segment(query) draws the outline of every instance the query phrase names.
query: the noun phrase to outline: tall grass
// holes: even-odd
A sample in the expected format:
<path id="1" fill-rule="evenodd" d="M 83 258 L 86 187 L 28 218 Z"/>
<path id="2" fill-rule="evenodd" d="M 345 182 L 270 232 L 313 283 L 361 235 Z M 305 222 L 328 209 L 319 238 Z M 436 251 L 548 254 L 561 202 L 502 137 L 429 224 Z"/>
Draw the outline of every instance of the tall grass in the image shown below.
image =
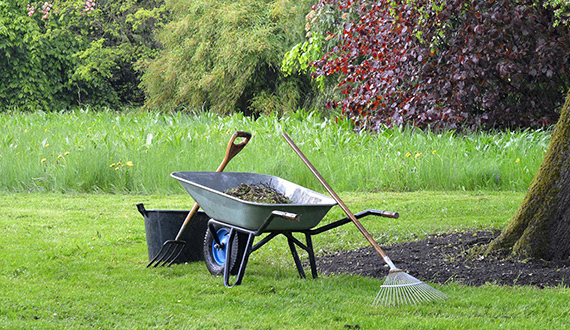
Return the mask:
<path id="1" fill-rule="evenodd" d="M 319 190 L 319 184 L 280 136 L 283 131 L 287 131 L 335 189 L 341 191 L 372 191 L 383 190 L 400 191 L 431 190 L 526 190 L 541 162 L 550 138 L 549 131 L 525 131 L 458 135 L 452 132 L 437 133 L 406 129 L 387 130 L 377 135 L 354 132 L 351 123 L 320 118 L 317 114 L 300 111 L 286 117 L 266 116 L 254 119 L 238 114 L 222 117 L 207 113 L 197 115 L 153 113 L 136 110 L 121 112 L 107 111 L 99 112 L 83 111 L 52 113 L 37 112 L 33 113 L 9 112 L 0 114 L 0 189 L 9 192 L 38 191 L 73 192 L 152 193 L 182 193 L 181 187 L 168 175 L 175 171 L 214 171 L 223 158 L 228 141 L 235 130 L 244 130 L 253 133 L 252 141 L 228 166 L 225 170 L 265 173 L 282 177 L 307 187 Z"/>

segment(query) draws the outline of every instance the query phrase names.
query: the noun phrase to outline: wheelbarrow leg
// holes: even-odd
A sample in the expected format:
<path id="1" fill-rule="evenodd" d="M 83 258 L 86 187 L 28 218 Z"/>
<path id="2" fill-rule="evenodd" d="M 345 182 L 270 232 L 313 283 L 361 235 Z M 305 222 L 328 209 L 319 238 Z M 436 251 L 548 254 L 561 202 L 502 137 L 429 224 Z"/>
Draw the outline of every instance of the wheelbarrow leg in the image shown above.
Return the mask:
<path id="1" fill-rule="evenodd" d="M 252 250 L 252 245 L 254 240 L 254 236 L 252 233 L 248 233 L 248 237 L 245 250 L 241 258 L 238 272 L 237 277 L 234 283 L 230 285 L 230 267 L 225 266 L 224 270 L 223 279 L 224 286 L 228 287 L 232 287 L 236 285 L 240 285 L 243 279 L 245 271 L 250 254 Z M 231 228 L 227 244 L 226 253 L 226 260 L 230 260 L 231 253 L 233 241 L 238 233 L 238 232 L 235 228 Z"/>
<path id="2" fill-rule="evenodd" d="M 301 278 L 305 279 L 306 275 L 303 268 L 296 249 L 295 245 L 295 241 L 290 232 L 288 233 L 284 233 L 284 234 L 287 238 L 288 243 L 295 263 L 296 267 Z"/>
<path id="3" fill-rule="evenodd" d="M 318 276 L 316 264 L 316 261 L 313 247 L 311 234 L 307 233 L 305 233 L 306 238 L 307 250 L 308 255 L 310 264 L 311 272 L 313 279 L 316 279 Z"/>

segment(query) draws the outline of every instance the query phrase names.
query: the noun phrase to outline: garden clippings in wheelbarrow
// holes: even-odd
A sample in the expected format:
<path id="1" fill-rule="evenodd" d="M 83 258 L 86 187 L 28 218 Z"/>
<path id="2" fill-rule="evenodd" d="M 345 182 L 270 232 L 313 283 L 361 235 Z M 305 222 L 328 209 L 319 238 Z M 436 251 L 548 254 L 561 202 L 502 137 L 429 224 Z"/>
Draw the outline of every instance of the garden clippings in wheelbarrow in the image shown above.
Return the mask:
<path id="1" fill-rule="evenodd" d="M 250 184 L 242 183 L 237 187 L 226 190 L 224 193 L 242 200 L 246 201 L 259 203 L 266 204 L 292 204 L 293 202 L 287 197 L 274 189 L 270 185 L 264 184 Z"/>

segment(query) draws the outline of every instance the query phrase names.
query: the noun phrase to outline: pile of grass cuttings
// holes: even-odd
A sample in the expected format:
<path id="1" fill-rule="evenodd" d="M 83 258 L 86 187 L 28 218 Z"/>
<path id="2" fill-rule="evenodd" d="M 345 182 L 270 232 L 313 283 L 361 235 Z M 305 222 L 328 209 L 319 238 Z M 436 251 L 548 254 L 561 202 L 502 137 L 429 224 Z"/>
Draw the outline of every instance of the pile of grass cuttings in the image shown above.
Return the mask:
<path id="1" fill-rule="evenodd" d="M 231 196 L 247 201 L 266 204 L 292 204 L 293 202 L 287 197 L 273 188 L 266 184 L 254 184 L 250 185 L 245 183 L 242 183 L 237 187 L 226 190 L 225 193 Z"/>

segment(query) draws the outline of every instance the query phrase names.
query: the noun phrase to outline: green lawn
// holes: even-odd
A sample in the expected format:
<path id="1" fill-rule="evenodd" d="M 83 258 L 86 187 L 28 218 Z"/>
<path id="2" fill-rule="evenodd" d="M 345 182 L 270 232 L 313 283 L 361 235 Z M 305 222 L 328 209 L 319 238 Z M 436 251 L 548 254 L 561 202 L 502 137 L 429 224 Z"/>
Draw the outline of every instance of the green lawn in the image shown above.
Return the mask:
<path id="1" fill-rule="evenodd" d="M 298 279 L 284 239 L 278 239 L 253 254 L 242 285 L 234 288 L 224 288 L 221 278 L 211 276 L 202 262 L 164 268 L 146 269 L 147 257 L 143 218 L 134 205 L 142 201 L 148 209 L 188 209 L 193 203 L 188 195 L 114 195 L 106 194 L 0 193 L 0 227 L 2 231 L 0 253 L 0 328 L 11 329 L 117 328 L 122 329 L 320 329 L 495 329 L 563 329 L 570 323 L 568 304 L 569 289 L 560 287 L 540 290 L 532 287 L 502 287 L 490 284 L 482 287 L 469 287 L 453 284 L 434 286 L 449 295 L 450 299 L 442 302 L 393 308 L 372 307 L 371 303 L 380 287 L 381 280 L 347 276 L 321 277 L 315 281 Z M 366 217 L 363 223 L 380 244 L 419 238 L 438 232 L 458 230 L 503 228 L 517 209 L 523 196 L 520 192 L 445 192 L 423 191 L 408 193 L 340 193 L 341 197 L 354 212 L 369 208 L 397 211 L 402 215 L 398 220 Z M 315 249 L 320 253 L 366 246 L 366 241 L 352 224 L 318 235 L 315 240 Z M 329 213 L 322 223 L 345 217 L 336 206 Z"/>

